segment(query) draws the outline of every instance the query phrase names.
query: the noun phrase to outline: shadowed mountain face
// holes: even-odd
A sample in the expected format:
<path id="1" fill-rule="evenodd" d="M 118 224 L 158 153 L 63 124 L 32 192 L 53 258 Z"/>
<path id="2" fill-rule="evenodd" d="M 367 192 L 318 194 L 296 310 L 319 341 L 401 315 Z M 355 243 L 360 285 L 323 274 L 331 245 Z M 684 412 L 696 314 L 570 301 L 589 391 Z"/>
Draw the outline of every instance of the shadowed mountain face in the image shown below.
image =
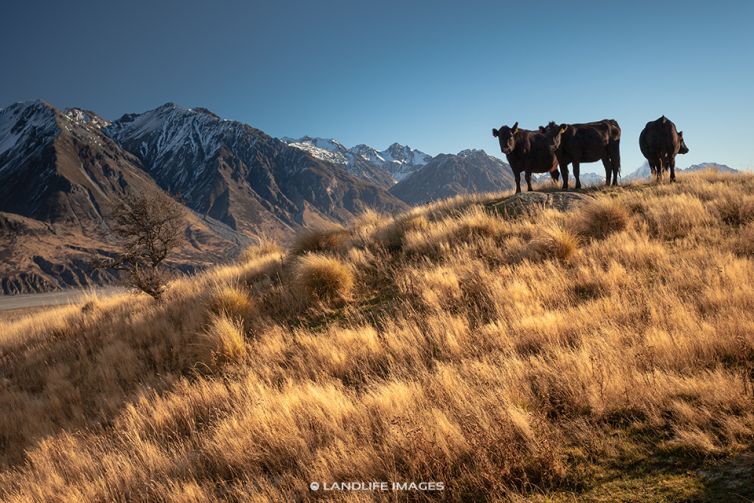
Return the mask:
<path id="1" fill-rule="evenodd" d="M 434 158 L 420 169 L 391 188 L 391 193 L 410 204 L 420 204 L 461 194 L 507 190 L 516 186 L 510 166 L 498 159 L 487 154 L 481 150 L 465 150 L 455 155 L 449 154 L 440 154 Z"/>
<path id="2" fill-rule="evenodd" d="M 300 227 L 333 220 L 344 222 L 369 207 L 388 212 L 404 209 L 405 205 L 373 183 L 355 176 L 339 165 L 316 157 L 306 150 L 292 147 L 248 125 L 222 119 L 204 109 L 184 109 L 171 103 L 148 112 L 125 115 L 104 130 L 128 151 L 139 158 L 144 167 L 161 187 L 173 194 L 179 194 L 186 205 L 198 212 L 215 218 L 240 231 L 280 236 Z"/>
<path id="3" fill-rule="evenodd" d="M 52 223 L 66 224 L 84 230 L 103 227 L 103 209 L 114 203 L 128 190 L 140 191 L 157 189 L 155 183 L 140 169 L 138 160 L 123 150 L 99 129 L 106 122 L 92 114 L 75 109 L 63 112 L 46 103 L 39 101 L 26 104 L 16 104 L 0 111 L 0 211 L 10 212 Z"/>
<path id="4" fill-rule="evenodd" d="M 107 283 L 114 279 L 112 272 L 95 270 L 91 264 L 94 258 L 110 254 L 115 250 L 107 225 L 110 210 L 127 193 L 141 193 L 162 190 L 141 167 L 140 160 L 123 149 L 101 129 L 109 123 L 93 113 L 77 109 L 62 111 L 42 101 L 15 104 L 0 111 L 0 243 L 0 293 L 19 293 Z M 220 222 L 200 219 L 187 210 L 184 240 L 171 265 L 176 269 L 189 270 L 232 257 L 247 240 Z"/>

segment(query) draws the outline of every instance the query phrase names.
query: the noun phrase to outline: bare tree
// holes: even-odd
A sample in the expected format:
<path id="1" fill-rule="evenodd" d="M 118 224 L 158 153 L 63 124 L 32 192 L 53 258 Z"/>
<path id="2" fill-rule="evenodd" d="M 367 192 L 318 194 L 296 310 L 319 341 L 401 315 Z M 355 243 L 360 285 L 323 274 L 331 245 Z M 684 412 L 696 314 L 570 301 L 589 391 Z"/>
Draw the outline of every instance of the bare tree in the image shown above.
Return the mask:
<path id="1" fill-rule="evenodd" d="M 159 300 L 164 292 L 167 276 L 162 266 L 163 261 L 179 244 L 184 221 L 184 213 L 182 207 L 173 199 L 164 193 L 156 191 L 142 194 L 129 194 L 112 209 L 111 229 L 120 240 L 121 250 L 115 257 L 98 265 L 102 267 L 125 271 L 128 276 L 129 285 Z"/>

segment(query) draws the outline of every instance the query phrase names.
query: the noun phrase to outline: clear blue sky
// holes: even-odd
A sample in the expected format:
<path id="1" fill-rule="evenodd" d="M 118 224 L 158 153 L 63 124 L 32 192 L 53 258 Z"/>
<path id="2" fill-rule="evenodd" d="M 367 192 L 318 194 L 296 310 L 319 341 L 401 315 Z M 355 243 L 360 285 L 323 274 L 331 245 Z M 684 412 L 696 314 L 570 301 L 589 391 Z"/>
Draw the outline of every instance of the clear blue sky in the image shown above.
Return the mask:
<path id="1" fill-rule="evenodd" d="M 623 165 L 625 174 L 643 162 L 636 140 L 643 125 L 665 113 L 684 131 L 691 152 L 680 160 L 680 165 L 713 160 L 739 168 L 754 168 L 754 26 L 754 1 L 635 1 L 517 1 L 471 2 L 449 1 L 199 1 L 18 1 L 5 1 L 0 7 L 0 69 L 0 106 L 39 97 L 61 107 L 84 106 L 112 119 L 126 112 L 140 112 L 170 101 L 189 107 L 204 106 L 223 116 L 252 124 L 274 136 L 313 135 L 338 138 L 347 145 L 366 143 L 381 148 L 397 140 L 433 154 L 477 147 L 502 157 L 490 128 L 519 121 L 522 127 L 533 128 L 550 120 L 576 122 L 615 117 L 623 127 Z"/>

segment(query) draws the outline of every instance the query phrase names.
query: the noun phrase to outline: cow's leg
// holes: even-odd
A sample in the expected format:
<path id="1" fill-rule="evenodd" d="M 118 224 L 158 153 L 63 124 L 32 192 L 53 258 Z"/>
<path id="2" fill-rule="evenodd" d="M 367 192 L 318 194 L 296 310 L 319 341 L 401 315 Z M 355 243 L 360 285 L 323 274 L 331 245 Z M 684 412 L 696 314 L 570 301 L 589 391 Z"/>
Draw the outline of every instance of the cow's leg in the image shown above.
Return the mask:
<path id="1" fill-rule="evenodd" d="M 531 178 L 532 172 L 528 170 L 526 171 L 525 172 L 525 177 L 527 184 L 528 191 L 532 191 Z"/>
<path id="2" fill-rule="evenodd" d="M 675 172 L 675 158 L 674 156 L 670 156 L 668 160 L 670 162 L 668 162 L 670 170 L 670 179 L 671 183 L 676 181 Z"/>
<path id="3" fill-rule="evenodd" d="M 663 169 L 664 169 L 662 156 L 660 157 L 657 162 L 656 169 L 656 181 L 661 183 L 662 179 Z"/>
<path id="4" fill-rule="evenodd" d="M 613 185 L 618 185 L 618 175 L 620 172 L 620 144 L 619 140 L 611 143 L 610 146 L 610 158 L 613 175 Z"/>
<path id="5" fill-rule="evenodd" d="M 569 179 L 568 162 L 559 162 L 560 169 L 560 173 L 562 178 L 562 190 L 568 190 Z"/>
<path id="6" fill-rule="evenodd" d="M 560 179 L 560 175 L 558 170 L 551 170 L 550 173 L 554 184 L 555 183 L 556 184 L 559 180 Z"/>
<path id="7" fill-rule="evenodd" d="M 605 174 L 606 181 L 605 186 L 610 186 L 611 184 L 611 180 L 612 170 L 610 161 L 609 157 L 603 157 L 601 160 L 603 164 L 605 170 L 606 176 Z"/>
<path id="8" fill-rule="evenodd" d="M 581 188 L 580 177 L 580 163 L 576 162 L 573 162 L 573 172 L 575 180 L 575 189 L 578 189 L 577 190 Z"/>
<path id="9" fill-rule="evenodd" d="M 521 192 L 520 179 L 521 172 L 516 170 L 515 175 L 516 189 L 516 193 L 520 193 Z"/>

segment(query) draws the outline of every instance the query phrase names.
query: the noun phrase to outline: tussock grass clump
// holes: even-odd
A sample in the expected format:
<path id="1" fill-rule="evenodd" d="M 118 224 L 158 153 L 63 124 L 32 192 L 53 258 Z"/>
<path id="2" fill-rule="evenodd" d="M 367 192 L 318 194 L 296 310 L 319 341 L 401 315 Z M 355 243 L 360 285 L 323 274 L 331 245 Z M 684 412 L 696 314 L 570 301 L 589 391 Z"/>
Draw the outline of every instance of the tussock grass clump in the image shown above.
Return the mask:
<path id="1" fill-rule="evenodd" d="M 426 269 L 419 269 L 412 271 L 406 282 L 402 286 L 405 292 L 421 298 L 426 306 L 432 308 L 436 309 L 448 306 L 452 303 L 461 301 L 462 291 L 459 278 L 455 269 L 447 266 L 439 266 Z"/>
<path id="2" fill-rule="evenodd" d="M 346 263 L 338 259 L 326 256 L 313 254 L 308 254 L 299 258 L 295 266 L 292 282 L 294 290 L 307 302 L 325 302 L 349 300 L 354 286 L 354 274 L 352 268 Z"/>
<path id="3" fill-rule="evenodd" d="M 528 248 L 530 258 L 535 259 L 556 259 L 560 261 L 566 261 L 572 258 L 578 249 L 579 245 L 579 238 L 567 230 L 554 226 L 550 227 L 550 228 L 543 230 L 541 234 L 532 240 Z"/>
<path id="4" fill-rule="evenodd" d="M 754 196 L 745 195 L 736 193 L 729 193 L 721 197 L 715 201 L 714 206 L 716 212 L 722 222 L 733 227 L 740 227 L 754 221 Z"/>
<path id="5" fill-rule="evenodd" d="M 375 241 L 390 251 L 396 251 L 402 249 L 407 234 L 412 231 L 419 231 L 428 229 L 430 224 L 426 217 L 421 214 L 409 214 L 398 217 L 391 222 L 377 229 L 374 234 Z"/>
<path id="6" fill-rule="evenodd" d="M 645 216 L 649 229 L 649 233 L 651 237 L 667 240 L 673 240 L 685 237 L 696 229 L 700 229 L 711 224 L 713 220 L 704 203 L 692 195 L 683 193 L 677 194 L 672 193 L 664 197 L 658 197 L 647 203 Z"/>
<path id="7" fill-rule="evenodd" d="M 510 224 L 504 220 L 483 210 L 479 207 L 474 207 L 457 213 L 450 218 L 443 219 L 408 230 L 403 237 L 402 250 L 414 255 L 440 256 L 463 243 L 473 242 L 481 238 L 496 240 L 510 232 Z"/>
<path id="8" fill-rule="evenodd" d="M 220 284 L 211 291 L 209 302 L 209 310 L 215 314 L 224 314 L 232 318 L 241 319 L 248 325 L 258 313 L 258 307 L 251 297 L 248 291 L 237 286 L 226 284 Z"/>
<path id="9" fill-rule="evenodd" d="M 240 254 L 239 261 L 242 263 L 248 263 L 269 255 L 282 254 L 283 250 L 277 242 L 271 239 L 264 237 L 260 237 L 258 243 L 249 246 Z"/>
<path id="10" fill-rule="evenodd" d="M 596 239 L 603 239 L 613 233 L 622 231 L 627 227 L 629 220 L 629 212 L 622 204 L 617 201 L 610 199 L 599 199 L 586 205 L 577 211 L 572 224 L 576 233 L 582 237 Z"/>
<path id="11" fill-rule="evenodd" d="M 738 237 L 734 244 L 734 249 L 737 254 L 745 256 L 754 257 L 754 224 L 749 224 L 740 230 Z"/>
<path id="12" fill-rule="evenodd" d="M 243 322 L 229 317 L 225 313 L 211 318 L 209 325 L 196 344 L 198 363 L 210 366 L 231 363 L 240 363 L 246 355 L 246 347 L 244 337 Z"/>
<path id="13" fill-rule="evenodd" d="M 302 255 L 306 253 L 337 253 L 346 251 L 350 247 L 351 239 L 349 231 L 341 227 L 328 227 L 330 228 L 310 229 L 303 231 L 297 235 L 290 249 L 291 255 Z"/>

